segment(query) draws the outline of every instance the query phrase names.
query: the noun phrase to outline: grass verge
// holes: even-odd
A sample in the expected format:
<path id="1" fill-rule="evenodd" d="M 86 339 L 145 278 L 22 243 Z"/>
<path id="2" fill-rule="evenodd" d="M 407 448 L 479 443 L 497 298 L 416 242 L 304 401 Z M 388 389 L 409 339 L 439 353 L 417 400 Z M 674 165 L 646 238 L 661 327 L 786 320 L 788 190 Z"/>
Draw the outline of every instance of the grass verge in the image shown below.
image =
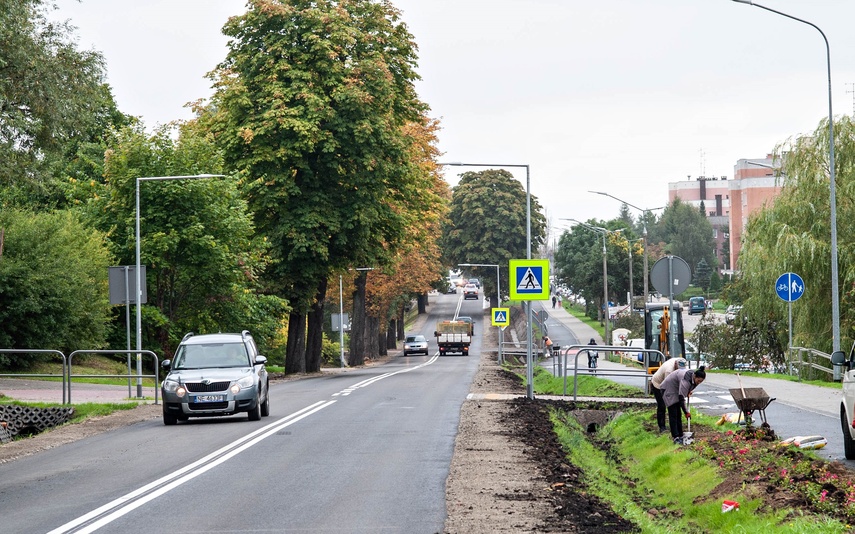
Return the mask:
<path id="1" fill-rule="evenodd" d="M 825 514 L 806 511 L 804 507 L 769 506 L 766 493 L 758 493 L 745 484 L 724 484 L 728 474 L 708 455 L 717 453 L 708 447 L 679 447 L 673 444 L 667 435 L 652 433 L 651 410 L 628 409 L 594 434 L 586 433 L 570 411 L 552 408 L 549 413 L 556 433 L 570 461 L 584 471 L 585 490 L 610 503 L 614 511 L 638 525 L 643 532 L 744 533 L 782 532 L 789 533 L 828 533 L 849 532 L 851 527 Z M 722 513 L 723 499 L 734 500 L 740 503 L 739 511 Z"/>

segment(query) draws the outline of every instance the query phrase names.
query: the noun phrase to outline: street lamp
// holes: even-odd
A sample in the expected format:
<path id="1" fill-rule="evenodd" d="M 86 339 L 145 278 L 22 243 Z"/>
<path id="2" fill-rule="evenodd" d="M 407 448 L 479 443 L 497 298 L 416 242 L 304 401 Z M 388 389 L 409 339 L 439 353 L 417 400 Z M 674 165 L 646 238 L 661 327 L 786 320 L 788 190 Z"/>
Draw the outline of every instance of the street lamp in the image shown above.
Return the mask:
<path id="1" fill-rule="evenodd" d="M 751 0 L 732 0 L 735 2 L 754 6 L 810 26 L 817 30 L 823 38 L 826 49 L 828 88 L 828 115 L 829 149 L 830 189 L 831 258 L 832 311 L 833 351 L 840 351 L 840 322 L 838 268 L 836 196 L 836 181 L 832 101 L 832 91 L 830 49 L 828 39 L 822 30 L 816 25 L 810 22 L 776 10 L 756 3 Z"/>
<path id="2" fill-rule="evenodd" d="M 648 209 L 640 208 L 636 206 L 605 192 L 593 191 L 589 191 L 589 192 L 609 197 L 638 210 L 642 212 L 643 233 L 642 233 L 644 253 L 643 259 L 644 279 L 644 297 L 645 307 L 649 299 L 648 282 L 649 277 L 648 266 L 648 257 L 647 234 L 646 213 L 662 209 L 665 207 L 660 207 Z"/>
<path id="3" fill-rule="evenodd" d="M 483 164 L 453 162 L 437 163 L 437 165 L 448 166 L 496 167 L 526 168 L 526 229 L 527 259 L 531 259 L 531 206 L 530 183 L 530 168 L 528 164 Z M 525 303 L 527 311 L 527 395 L 528 399 L 534 399 L 533 388 L 532 331 L 532 312 L 531 301 Z"/>
<path id="4" fill-rule="evenodd" d="M 607 233 L 620 233 L 624 229 L 610 230 L 606 228 L 595 226 L 573 219 L 560 219 L 574 222 L 588 229 L 602 234 L 603 238 L 603 274 L 604 296 L 604 323 L 605 345 L 612 345 L 609 335 L 610 331 L 610 324 L 608 291 L 607 255 L 606 240 Z"/>
<path id="5" fill-rule="evenodd" d="M 144 181 L 159 181 L 224 177 L 224 175 L 204 174 L 198 175 L 165 176 L 157 177 L 137 177 L 135 185 L 135 272 L 136 294 L 136 350 L 141 352 L 142 346 L 141 305 L 142 294 L 140 250 L 140 183 Z M 138 373 L 137 384 L 137 396 L 142 398 L 142 376 L 141 355 L 137 352 L 137 369 Z"/>

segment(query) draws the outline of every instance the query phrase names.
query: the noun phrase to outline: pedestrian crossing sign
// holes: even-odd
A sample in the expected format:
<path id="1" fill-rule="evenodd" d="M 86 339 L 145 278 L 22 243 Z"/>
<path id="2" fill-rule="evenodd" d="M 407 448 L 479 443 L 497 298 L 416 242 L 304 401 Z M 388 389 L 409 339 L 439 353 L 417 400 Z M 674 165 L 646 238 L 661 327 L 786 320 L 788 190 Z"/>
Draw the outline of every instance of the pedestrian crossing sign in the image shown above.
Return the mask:
<path id="1" fill-rule="evenodd" d="M 510 300 L 548 300 L 550 296 L 549 285 L 549 259 L 519 259 L 509 261 L 511 282 L 510 287 Z"/>
<path id="2" fill-rule="evenodd" d="M 509 326 L 510 322 L 510 308 L 492 308 L 492 326 L 503 327 Z"/>

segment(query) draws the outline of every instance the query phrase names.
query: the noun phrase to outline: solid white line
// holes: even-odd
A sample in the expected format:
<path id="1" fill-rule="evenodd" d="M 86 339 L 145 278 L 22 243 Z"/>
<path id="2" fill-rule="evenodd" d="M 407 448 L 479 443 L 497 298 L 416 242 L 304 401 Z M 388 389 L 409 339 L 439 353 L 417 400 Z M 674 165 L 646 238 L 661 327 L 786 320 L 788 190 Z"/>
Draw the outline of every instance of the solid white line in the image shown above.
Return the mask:
<path id="1" fill-rule="evenodd" d="M 68 532 L 83 533 L 91 533 L 158 497 L 204 473 L 285 428 L 337 402 L 336 400 L 320 401 L 257 430 L 182 468 L 98 508 L 49 532 L 48 534 L 63 534 Z M 415 370 L 429 365 L 437 361 L 439 357 L 438 352 L 429 360 L 419 365 L 384 374 L 364 380 L 334 395 L 347 395 L 354 390 L 365 387 L 385 378 Z"/>
<path id="2" fill-rule="evenodd" d="M 335 399 L 330 401 L 321 401 L 253 432 L 193 463 L 140 488 L 49 532 L 48 534 L 60 534 L 72 531 L 83 533 L 91 533 L 148 502 L 187 482 L 249 448 L 285 428 L 335 403 Z M 96 521 L 78 530 L 76 528 L 104 515 Z"/>

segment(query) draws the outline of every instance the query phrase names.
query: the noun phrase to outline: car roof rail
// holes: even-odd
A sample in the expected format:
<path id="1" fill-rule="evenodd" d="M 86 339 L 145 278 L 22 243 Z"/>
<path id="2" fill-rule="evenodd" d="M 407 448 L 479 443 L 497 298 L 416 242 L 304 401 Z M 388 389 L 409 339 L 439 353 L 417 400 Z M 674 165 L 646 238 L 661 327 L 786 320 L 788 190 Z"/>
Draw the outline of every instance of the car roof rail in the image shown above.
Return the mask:
<path id="1" fill-rule="evenodd" d="M 181 341 L 182 342 L 186 341 L 189 338 L 195 335 L 194 332 L 187 332 L 189 333 L 185 334 Z"/>
<path id="2" fill-rule="evenodd" d="M 251 336 L 250 332 L 248 330 L 244 330 L 241 332 L 241 336 L 244 340 Z"/>

